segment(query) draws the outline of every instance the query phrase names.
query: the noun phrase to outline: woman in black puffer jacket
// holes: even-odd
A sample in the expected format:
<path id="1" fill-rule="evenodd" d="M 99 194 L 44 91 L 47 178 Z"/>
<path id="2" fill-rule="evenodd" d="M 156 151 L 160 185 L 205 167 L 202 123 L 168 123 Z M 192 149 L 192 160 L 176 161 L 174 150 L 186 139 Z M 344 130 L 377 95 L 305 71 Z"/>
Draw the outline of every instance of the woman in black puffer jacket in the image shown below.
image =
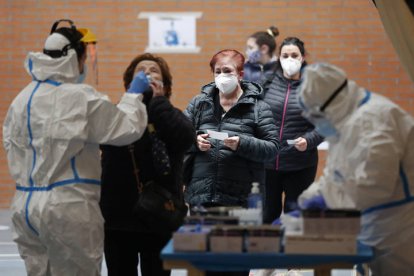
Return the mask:
<path id="1" fill-rule="evenodd" d="M 242 80 L 244 56 L 235 50 L 223 50 L 214 55 L 210 63 L 211 69 L 215 77 L 215 81 L 203 87 L 201 93 L 194 98 L 184 112 L 193 123 L 198 133 L 197 138 L 197 143 L 192 150 L 195 155 L 195 160 L 191 178 L 185 189 L 185 199 L 190 205 L 217 206 L 241 206 L 246 207 L 248 195 L 252 186 L 252 182 L 257 181 L 263 184 L 265 177 L 264 162 L 269 161 L 275 156 L 279 147 L 278 135 L 270 108 L 265 102 L 259 99 L 262 89 L 258 84 Z M 209 137 L 208 130 L 218 131 L 228 134 L 229 138 L 219 140 Z"/>
<path id="2" fill-rule="evenodd" d="M 279 217 L 282 211 L 282 201 L 283 193 L 285 193 L 285 203 L 283 208 L 284 212 L 288 212 L 296 208 L 296 202 L 298 197 L 313 181 L 317 172 L 318 157 L 317 146 L 323 141 L 323 137 L 316 132 L 313 125 L 301 116 L 302 110 L 299 104 L 297 96 L 301 82 L 301 69 L 306 65 L 304 44 L 300 39 L 293 37 L 288 37 L 281 44 L 279 56 L 279 65 L 273 76 L 268 81 L 264 83 L 264 101 L 268 103 L 271 107 L 278 131 L 278 137 L 281 143 L 281 148 L 279 153 L 273 157 L 273 161 L 266 164 L 266 176 L 264 218 L 264 223 L 270 223 Z"/>
<path id="3" fill-rule="evenodd" d="M 165 175 L 158 172 L 153 164 L 151 139 L 147 130 L 141 138 L 131 145 L 122 147 L 108 146 L 101 146 L 102 152 L 102 173 L 101 208 L 105 221 L 105 231 L 104 250 L 109 276 L 137 275 L 138 259 L 141 263 L 141 276 L 158 275 L 162 276 L 170 275 L 170 271 L 164 271 L 159 254 L 161 250 L 171 237 L 172 233 L 161 229 L 154 229 L 154 225 L 148 225 L 147 221 L 142 220 L 134 214 L 134 208 L 139 196 L 137 179 L 136 179 L 130 150 L 132 150 L 139 170 L 139 179 L 141 183 L 156 182 L 178 196 L 183 197 L 182 176 L 182 166 L 184 154 L 195 142 L 195 131 L 189 120 L 185 117 L 181 111 L 173 107 L 169 100 L 171 94 L 172 78 L 167 64 L 161 57 L 157 57 L 150 54 L 144 54 L 135 58 L 131 63 L 124 74 L 124 87 L 128 87 L 135 72 L 142 71 L 151 77 L 150 91 L 146 92 L 144 98 L 148 114 L 148 122 L 154 125 L 157 135 L 166 145 L 171 167 L 170 173 Z"/>

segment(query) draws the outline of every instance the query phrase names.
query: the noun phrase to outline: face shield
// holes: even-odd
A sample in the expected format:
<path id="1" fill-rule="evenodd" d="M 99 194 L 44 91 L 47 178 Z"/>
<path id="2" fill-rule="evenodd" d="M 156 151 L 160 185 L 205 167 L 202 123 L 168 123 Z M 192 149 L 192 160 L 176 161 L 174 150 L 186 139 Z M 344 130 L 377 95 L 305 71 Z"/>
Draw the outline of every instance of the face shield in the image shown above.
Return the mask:
<path id="1" fill-rule="evenodd" d="M 302 116 L 314 125 L 317 132 L 326 138 L 330 137 L 331 138 L 335 137 L 338 138 L 339 134 L 337 130 L 331 121 L 327 117 L 324 111 L 335 98 L 343 89 L 347 84 L 347 78 L 331 95 L 321 106 L 313 106 L 309 108 L 304 104 L 302 98 L 299 98 L 299 104 L 303 109 Z"/>
<path id="2" fill-rule="evenodd" d="M 99 82 L 98 77 L 98 65 L 97 44 L 97 39 L 95 35 L 90 29 L 84 28 L 79 28 L 78 30 L 83 36 L 81 40 L 86 45 L 88 56 L 89 57 L 87 61 L 89 64 L 85 67 L 90 68 L 92 68 L 92 74 L 90 74 L 93 83 L 94 82 L 97 86 Z"/>

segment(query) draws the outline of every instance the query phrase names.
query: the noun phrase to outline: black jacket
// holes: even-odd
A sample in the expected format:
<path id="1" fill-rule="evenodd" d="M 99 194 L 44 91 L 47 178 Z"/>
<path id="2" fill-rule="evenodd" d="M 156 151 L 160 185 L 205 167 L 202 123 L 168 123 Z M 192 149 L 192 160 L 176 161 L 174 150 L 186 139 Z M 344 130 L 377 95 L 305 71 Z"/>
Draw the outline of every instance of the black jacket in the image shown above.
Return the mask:
<path id="1" fill-rule="evenodd" d="M 264 183 L 265 172 L 263 163 L 272 159 L 276 154 L 279 147 L 277 130 L 269 106 L 259 98 L 262 87 L 252 82 L 242 81 L 241 85 L 244 92 L 236 104 L 222 117 L 220 112 L 221 108 L 218 99 L 218 91 L 214 83 L 210 83 L 202 88 L 201 94 L 193 98 L 184 113 L 190 118 L 199 133 L 211 130 L 225 132 L 232 136 L 240 136 L 240 143 L 238 149 L 234 151 L 224 145 L 222 140 L 209 139 L 212 145 L 211 149 L 205 152 L 200 152 L 195 145 L 192 150 L 196 153 L 192 178 L 186 188 L 185 197 L 186 201 L 192 205 L 205 204 L 214 204 L 226 206 L 235 205 L 244 206 L 253 181 Z"/>
<path id="2" fill-rule="evenodd" d="M 190 121 L 185 117 L 181 111 L 173 107 L 166 97 L 154 97 L 147 106 L 148 116 L 148 122 L 154 124 L 157 134 L 166 144 L 169 157 L 172 169 L 172 173 L 166 176 L 160 175 L 155 171 L 152 161 L 151 146 L 151 141 L 147 130 L 141 138 L 134 143 L 134 154 L 138 166 L 140 181 L 144 183 L 153 180 L 161 184 L 171 192 L 182 196 L 182 183 L 181 179 L 182 171 L 182 163 L 184 154 L 195 141 L 195 131 Z M 124 230 L 131 230 L 143 232 L 148 231 L 146 226 L 134 216 L 133 211 L 134 206 L 139 196 L 136 179 L 133 172 L 132 158 L 128 146 L 116 147 L 117 146 L 101 145 L 102 155 L 101 161 L 102 165 L 102 184 L 100 205 L 105 221 L 105 228 Z"/>
<path id="3" fill-rule="evenodd" d="M 272 61 L 264 65 L 263 65 L 256 63 L 250 63 L 248 60 L 244 65 L 244 74 L 243 79 L 249 81 L 255 82 L 260 84 L 262 85 L 264 81 L 272 76 L 278 65 L 278 61 Z"/>
<path id="4" fill-rule="evenodd" d="M 264 101 L 270 105 L 274 119 L 275 119 L 281 146 L 280 152 L 275 156 L 272 161 L 266 164 L 266 168 L 269 169 L 284 171 L 293 171 L 317 165 L 318 161 L 318 157 L 317 146 L 323 141 L 323 137 L 316 132 L 312 124 L 302 117 L 302 109 L 299 104 L 298 100 L 299 86 L 303 80 L 289 80 L 284 77 L 280 68 L 268 81 L 264 83 Z M 306 138 L 308 145 L 306 151 L 300 152 L 292 145 L 287 144 L 287 139 L 294 139 L 300 137 Z"/>

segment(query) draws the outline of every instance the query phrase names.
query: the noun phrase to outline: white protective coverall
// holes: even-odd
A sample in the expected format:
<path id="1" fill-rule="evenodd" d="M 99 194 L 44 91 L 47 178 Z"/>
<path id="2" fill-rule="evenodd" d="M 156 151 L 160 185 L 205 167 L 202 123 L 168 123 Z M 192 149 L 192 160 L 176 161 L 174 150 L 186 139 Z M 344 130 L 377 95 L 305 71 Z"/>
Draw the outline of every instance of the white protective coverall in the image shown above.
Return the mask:
<path id="1" fill-rule="evenodd" d="M 375 260 L 369 265 L 374 275 L 412 275 L 414 268 L 414 149 L 412 145 L 414 139 L 414 118 L 388 99 L 365 90 L 349 79 L 347 84 L 325 110 L 326 116 L 339 132 L 339 138 L 330 140 L 326 164 L 322 176 L 299 196 L 299 206 L 304 207 L 303 202 L 317 195 L 322 195 L 330 209 L 346 208 L 356 208 L 362 210 L 360 241 L 374 247 Z M 321 64 L 307 67 L 304 74 L 304 82 L 299 96 L 305 107 L 311 109 L 322 105 L 347 77 L 341 69 L 331 65 Z"/>
<path id="2" fill-rule="evenodd" d="M 10 106 L 3 128 L 3 140 L 7 155 L 10 172 L 16 183 L 16 193 L 12 202 L 12 220 L 14 227 L 14 239 L 25 262 L 28 275 L 100 275 L 103 250 L 103 219 L 99 206 L 101 170 L 99 144 L 125 145 L 133 142 L 141 137 L 146 127 L 147 121 L 146 109 L 142 102 L 142 96 L 126 93 L 116 107 L 107 98 L 88 85 L 76 84 L 79 74 L 76 52 L 71 48 L 66 56 L 53 59 L 42 53 L 29 53 L 25 61 L 25 68 L 33 78 L 32 82 L 19 93 Z"/>

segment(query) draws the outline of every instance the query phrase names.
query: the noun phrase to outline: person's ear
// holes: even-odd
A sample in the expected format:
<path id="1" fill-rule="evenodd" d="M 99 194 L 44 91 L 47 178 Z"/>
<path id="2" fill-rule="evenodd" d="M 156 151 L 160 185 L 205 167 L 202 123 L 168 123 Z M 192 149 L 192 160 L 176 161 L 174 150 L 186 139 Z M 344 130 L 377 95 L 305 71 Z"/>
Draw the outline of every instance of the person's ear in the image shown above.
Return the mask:
<path id="1" fill-rule="evenodd" d="M 242 69 L 239 73 L 239 81 L 241 81 L 242 80 L 244 75 L 244 71 Z"/>
<path id="2" fill-rule="evenodd" d="M 269 55 L 269 49 L 268 45 L 263 44 L 260 48 L 260 51 L 265 54 L 268 55 Z"/>

